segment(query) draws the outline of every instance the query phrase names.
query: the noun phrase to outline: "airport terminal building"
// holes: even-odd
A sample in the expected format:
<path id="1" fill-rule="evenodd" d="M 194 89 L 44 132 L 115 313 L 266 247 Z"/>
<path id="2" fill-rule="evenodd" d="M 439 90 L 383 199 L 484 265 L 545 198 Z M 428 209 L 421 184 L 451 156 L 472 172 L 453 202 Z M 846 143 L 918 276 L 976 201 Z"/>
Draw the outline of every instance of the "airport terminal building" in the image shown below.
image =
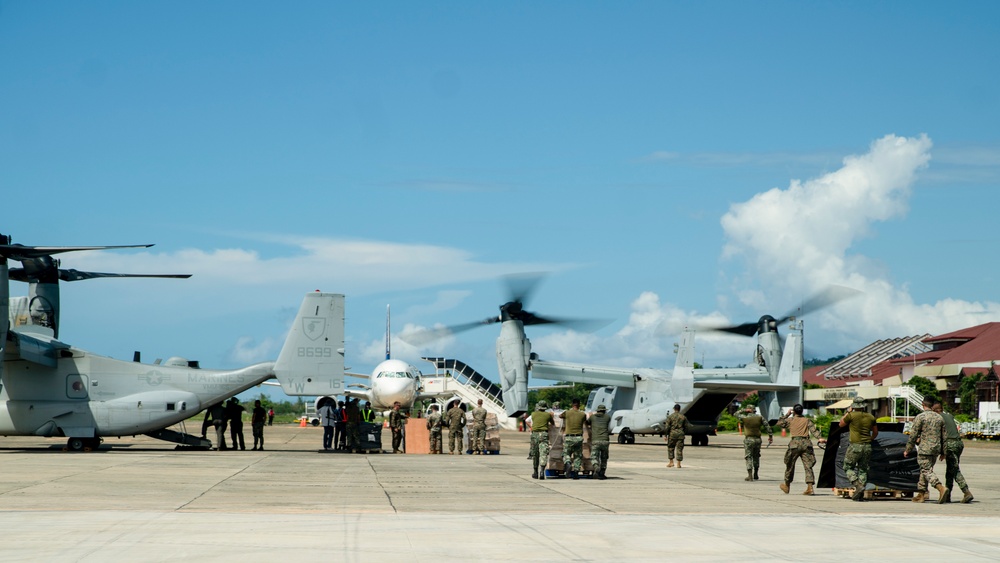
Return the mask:
<path id="1" fill-rule="evenodd" d="M 805 383 L 824 387 L 804 390 L 804 400 L 815 407 L 830 410 L 845 409 L 856 396 L 868 399 L 876 416 L 894 416 L 892 404 L 913 406 L 913 414 L 919 412 L 920 397 L 911 386 L 902 385 L 915 376 L 923 377 L 933 382 L 941 399 L 951 405 L 951 410 L 984 420 L 1000 419 L 999 391 L 1000 383 L 995 364 L 1000 362 L 1000 323 L 992 322 L 936 336 L 926 335 L 903 337 L 876 341 L 833 364 L 811 368 L 804 373 Z M 897 407 L 896 414 L 902 409 L 904 417 L 908 409 Z"/>

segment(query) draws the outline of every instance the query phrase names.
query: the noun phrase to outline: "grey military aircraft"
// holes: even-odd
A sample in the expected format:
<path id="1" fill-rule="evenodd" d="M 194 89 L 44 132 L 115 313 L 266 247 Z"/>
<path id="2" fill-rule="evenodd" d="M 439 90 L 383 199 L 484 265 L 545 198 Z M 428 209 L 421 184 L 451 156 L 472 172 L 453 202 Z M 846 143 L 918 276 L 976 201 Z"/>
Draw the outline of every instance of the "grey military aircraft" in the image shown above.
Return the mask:
<path id="1" fill-rule="evenodd" d="M 589 398 L 586 410 L 594 410 L 600 404 L 605 404 L 612 418 L 612 433 L 617 434 L 620 443 L 634 443 L 636 434 L 660 434 L 664 431 L 665 421 L 677 403 L 691 424 L 687 432 L 695 445 L 705 445 L 716 427 L 722 411 L 741 393 L 759 391 L 761 413 L 768 419 L 775 420 L 782 411 L 801 401 L 803 353 L 802 340 L 802 323 L 789 314 L 777 319 L 766 314 L 757 321 L 730 327 L 704 327 L 713 330 L 758 338 L 751 365 L 741 368 L 695 369 L 694 364 L 694 329 L 687 329 L 682 333 L 674 369 L 624 368 L 543 360 L 531 351 L 531 344 L 524 332 L 524 326 L 538 324 L 568 324 L 591 323 L 595 321 L 571 321 L 539 316 L 522 308 L 528 292 L 513 292 L 511 300 L 500 306 L 500 317 L 428 331 L 414 339 L 416 343 L 495 322 L 501 322 L 501 333 L 497 341 L 497 358 L 505 406 L 509 416 L 519 414 L 527 408 L 527 375 L 529 370 L 534 377 L 549 380 L 600 385 Z M 815 311 L 857 294 L 855 290 L 834 286 L 804 302 L 795 312 L 800 315 Z M 783 346 L 777 330 L 779 326 L 790 322 L 790 330 Z"/>
<path id="2" fill-rule="evenodd" d="M 229 397 L 275 377 L 288 395 L 335 395 L 343 389 L 344 353 L 344 295 L 317 292 L 307 293 L 276 362 L 265 362 L 235 370 L 208 370 L 181 358 L 173 358 L 164 364 L 142 364 L 137 356 L 133 362 L 118 360 L 84 351 L 58 339 L 59 300 L 58 280 L 71 281 L 109 277 L 144 277 L 62 270 L 53 255 L 67 252 L 129 247 L 95 246 L 57 247 L 12 245 L 9 236 L 0 235 L 0 339 L 3 357 L 0 379 L 0 435 L 29 435 L 66 438 L 68 450 L 89 450 L 97 447 L 103 437 L 144 434 L 180 444 L 207 447 L 211 442 L 167 428 Z M 9 280 L 29 282 L 29 298 L 10 298 Z M 20 262 L 23 268 L 9 268 L 10 261 Z"/>

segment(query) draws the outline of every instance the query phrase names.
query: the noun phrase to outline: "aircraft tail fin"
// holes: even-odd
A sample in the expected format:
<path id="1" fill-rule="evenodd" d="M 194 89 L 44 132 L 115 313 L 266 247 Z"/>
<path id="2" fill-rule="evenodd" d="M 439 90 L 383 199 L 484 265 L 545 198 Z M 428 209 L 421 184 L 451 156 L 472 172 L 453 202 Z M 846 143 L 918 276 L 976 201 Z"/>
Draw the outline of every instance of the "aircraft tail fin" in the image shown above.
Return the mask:
<path id="1" fill-rule="evenodd" d="M 804 362 L 803 353 L 803 336 L 801 323 L 793 323 L 786 338 L 780 365 L 776 376 L 772 378 L 773 383 L 792 386 L 796 386 L 794 390 L 771 392 L 761 392 L 761 400 L 759 404 L 764 418 L 771 420 L 777 419 L 783 411 L 786 411 L 794 405 L 802 403 L 803 366 Z"/>
<path id="2" fill-rule="evenodd" d="M 672 399 L 677 402 L 688 402 L 693 401 L 694 395 L 693 383 L 694 355 L 694 343 L 695 331 L 686 328 L 682 333 L 680 342 L 677 347 L 677 357 L 670 382 Z"/>
<path id="3" fill-rule="evenodd" d="M 287 395 L 330 396 L 342 394 L 344 389 L 344 324 L 345 316 L 344 295 L 315 292 L 306 294 L 299 311 L 293 323 L 274 368 L 275 375 L 283 390 Z"/>

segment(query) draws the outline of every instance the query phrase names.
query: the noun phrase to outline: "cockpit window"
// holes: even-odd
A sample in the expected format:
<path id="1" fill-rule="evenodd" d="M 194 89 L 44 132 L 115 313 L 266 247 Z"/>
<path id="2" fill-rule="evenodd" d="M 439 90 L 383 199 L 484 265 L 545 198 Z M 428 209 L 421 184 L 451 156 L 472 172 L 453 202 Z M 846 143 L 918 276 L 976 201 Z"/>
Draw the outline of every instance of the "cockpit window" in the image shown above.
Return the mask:
<path id="1" fill-rule="evenodd" d="M 413 375 L 408 372 L 380 372 L 376 378 L 408 378 L 412 379 Z"/>

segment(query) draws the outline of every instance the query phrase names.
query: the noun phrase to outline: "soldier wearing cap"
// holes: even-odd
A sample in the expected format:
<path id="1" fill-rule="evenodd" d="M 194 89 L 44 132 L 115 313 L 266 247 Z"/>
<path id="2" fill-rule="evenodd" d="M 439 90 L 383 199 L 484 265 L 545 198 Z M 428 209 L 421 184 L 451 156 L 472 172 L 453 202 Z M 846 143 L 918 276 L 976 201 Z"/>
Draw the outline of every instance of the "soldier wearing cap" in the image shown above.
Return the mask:
<path id="1" fill-rule="evenodd" d="M 605 405 L 601 404 L 597 408 L 595 413 L 591 414 L 587 421 L 587 425 L 591 427 L 591 447 L 593 471 L 596 478 L 602 480 L 606 479 L 606 472 L 608 457 L 609 459 L 610 429 L 611 418 L 607 413 L 607 409 Z"/>
<path id="2" fill-rule="evenodd" d="M 675 454 L 677 459 L 676 467 L 681 469 L 681 463 L 683 460 L 683 454 L 685 434 L 690 425 L 686 417 L 680 412 L 681 408 L 679 404 L 675 404 L 673 408 L 674 412 L 666 418 L 664 431 L 667 444 L 669 462 L 666 467 L 674 467 L 674 462 Z"/>
<path id="3" fill-rule="evenodd" d="M 804 415 L 804 407 L 800 404 L 796 404 L 778 419 L 777 427 L 789 429 L 790 440 L 784 456 L 785 467 L 784 480 L 778 487 L 787 495 L 790 490 L 790 485 L 794 478 L 796 460 L 801 459 L 805 473 L 806 489 L 802 495 L 813 495 L 815 479 L 813 468 L 816 461 L 810 436 L 817 439 L 818 443 L 822 445 L 826 442 L 812 420 Z"/>
<path id="4" fill-rule="evenodd" d="M 548 463 L 549 449 L 549 428 L 554 425 L 554 418 L 551 412 L 547 411 L 547 401 L 541 400 L 536 405 L 536 409 L 531 418 L 530 457 L 533 463 L 533 471 L 532 478 L 545 480 L 545 469 Z M 538 471 L 541 461 L 541 472 Z"/>
<path id="5" fill-rule="evenodd" d="M 455 401 L 454 405 L 449 409 L 445 415 L 448 424 L 449 432 L 449 443 L 450 455 L 455 455 L 457 449 L 457 454 L 462 456 L 464 428 L 466 424 L 466 419 L 465 412 L 461 407 L 461 401 Z"/>
<path id="6" fill-rule="evenodd" d="M 922 404 L 923 411 L 915 417 L 910 427 L 910 434 L 903 455 L 907 458 L 916 446 L 917 452 L 917 462 L 920 469 L 920 474 L 917 485 L 917 491 L 913 498 L 913 502 L 924 502 L 929 497 L 928 486 L 936 488 L 940 495 L 938 500 L 939 504 L 947 501 L 950 492 L 932 470 L 939 455 L 940 461 L 944 461 L 947 456 L 943 448 L 947 438 L 944 421 L 941 416 L 932 410 L 933 400 L 926 396 Z"/>
<path id="7" fill-rule="evenodd" d="M 849 427 L 850 433 L 850 443 L 844 458 L 843 465 L 847 478 L 854 486 L 853 501 L 863 501 L 872 449 L 872 442 L 879 435 L 875 417 L 866 411 L 867 404 L 864 398 L 856 397 L 853 402 L 852 406 L 839 422 L 839 427 Z"/>
<path id="8" fill-rule="evenodd" d="M 946 438 L 944 444 L 946 471 L 945 487 L 947 491 L 945 502 L 951 502 L 951 492 L 956 483 L 964 493 L 961 503 L 969 503 L 973 500 L 973 496 L 964 477 L 961 472 L 959 465 L 964 446 L 956 421 L 950 413 L 944 412 L 940 401 L 935 401 L 932 410 L 940 415 L 944 421 Z"/>
<path id="9" fill-rule="evenodd" d="M 759 470 L 762 439 L 762 430 L 768 434 L 768 444 L 773 443 L 773 432 L 768 422 L 761 415 L 757 414 L 754 406 L 746 406 L 740 416 L 740 422 L 742 426 L 744 435 L 744 447 L 747 475 L 745 481 L 759 480 Z"/>
<path id="10" fill-rule="evenodd" d="M 578 479 L 582 468 L 583 456 L 583 429 L 587 418 L 585 413 L 580 411 L 580 399 L 573 399 L 570 410 L 562 412 L 559 416 L 565 421 L 563 428 L 564 435 L 563 456 L 564 467 L 567 475 L 572 479 Z"/>

